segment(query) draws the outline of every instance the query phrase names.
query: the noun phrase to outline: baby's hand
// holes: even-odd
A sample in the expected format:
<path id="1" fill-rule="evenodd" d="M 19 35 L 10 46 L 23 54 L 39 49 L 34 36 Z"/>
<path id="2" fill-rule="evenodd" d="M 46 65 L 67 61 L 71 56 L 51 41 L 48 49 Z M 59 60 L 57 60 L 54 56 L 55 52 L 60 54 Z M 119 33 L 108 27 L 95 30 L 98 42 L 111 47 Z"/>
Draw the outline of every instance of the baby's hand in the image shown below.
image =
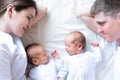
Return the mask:
<path id="1" fill-rule="evenodd" d="M 59 78 L 58 76 L 57 80 L 61 80 L 60 76 Z"/>
<path id="2" fill-rule="evenodd" d="M 60 58 L 58 54 L 57 50 L 53 50 L 51 53 L 52 57 L 56 58 L 54 59 L 59 59 Z"/>
<path id="3" fill-rule="evenodd" d="M 94 47 L 99 47 L 99 43 L 97 42 L 93 42 L 90 44 Z"/>

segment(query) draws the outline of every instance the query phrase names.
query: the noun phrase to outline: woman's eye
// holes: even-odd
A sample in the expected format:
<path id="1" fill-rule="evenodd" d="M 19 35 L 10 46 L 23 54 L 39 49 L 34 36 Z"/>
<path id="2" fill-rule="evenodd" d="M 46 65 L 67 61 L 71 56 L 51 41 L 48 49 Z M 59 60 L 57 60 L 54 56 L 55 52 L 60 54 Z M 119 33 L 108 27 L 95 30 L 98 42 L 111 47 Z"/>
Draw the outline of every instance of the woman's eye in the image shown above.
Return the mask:
<path id="1" fill-rule="evenodd" d="M 31 17 L 30 16 L 26 16 L 29 21 L 31 20 Z"/>

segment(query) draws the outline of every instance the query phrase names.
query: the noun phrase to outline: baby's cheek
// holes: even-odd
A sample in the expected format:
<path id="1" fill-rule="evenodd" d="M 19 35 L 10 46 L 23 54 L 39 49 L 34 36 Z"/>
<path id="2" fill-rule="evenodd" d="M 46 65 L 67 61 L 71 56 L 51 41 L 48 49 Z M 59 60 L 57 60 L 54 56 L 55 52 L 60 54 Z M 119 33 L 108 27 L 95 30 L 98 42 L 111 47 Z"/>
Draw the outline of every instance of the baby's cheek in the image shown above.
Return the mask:
<path id="1" fill-rule="evenodd" d="M 47 63 L 49 60 L 49 58 L 46 58 Z"/>

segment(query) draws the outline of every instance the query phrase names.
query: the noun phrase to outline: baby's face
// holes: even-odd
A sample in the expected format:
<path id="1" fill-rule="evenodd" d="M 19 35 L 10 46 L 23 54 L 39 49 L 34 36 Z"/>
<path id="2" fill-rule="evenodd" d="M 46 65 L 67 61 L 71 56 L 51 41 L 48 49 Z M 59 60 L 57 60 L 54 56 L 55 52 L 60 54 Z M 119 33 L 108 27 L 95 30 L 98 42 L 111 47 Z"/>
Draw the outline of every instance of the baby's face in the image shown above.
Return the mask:
<path id="1" fill-rule="evenodd" d="M 65 48 L 67 52 L 67 54 L 68 52 L 70 56 L 71 54 L 71 56 L 77 54 L 78 50 L 78 48 L 73 42 L 72 44 L 72 39 L 69 37 L 68 36 L 65 40 Z"/>
<path id="2" fill-rule="evenodd" d="M 44 48 L 43 50 L 42 48 L 41 53 L 39 56 L 39 64 L 47 64 L 49 61 L 49 57 Z"/>

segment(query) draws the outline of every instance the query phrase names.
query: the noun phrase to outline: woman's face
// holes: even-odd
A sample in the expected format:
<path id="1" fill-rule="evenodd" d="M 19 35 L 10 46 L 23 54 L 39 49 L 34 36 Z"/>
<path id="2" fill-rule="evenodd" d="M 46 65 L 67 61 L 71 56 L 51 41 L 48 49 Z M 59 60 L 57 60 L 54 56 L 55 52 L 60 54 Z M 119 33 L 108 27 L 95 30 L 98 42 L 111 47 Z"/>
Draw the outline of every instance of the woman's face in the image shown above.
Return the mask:
<path id="1" fill-rule="evenodd" d="M 29 7 L 29 8 L 23 10 L 19 12 L 16 12 L 13 8 L 13 12 L 12 10 L 11 13 L 9 21 L 9 25 L 7 26 L 10 26 L 10 33 L 12 33 L 18 36 L 19 37 L 21 37 L 26 29 L 31 28 L 31 26 L 29 26 L 35 16 L 35 12 L 36 12 L 34 8 L 33 7 Z"/>

